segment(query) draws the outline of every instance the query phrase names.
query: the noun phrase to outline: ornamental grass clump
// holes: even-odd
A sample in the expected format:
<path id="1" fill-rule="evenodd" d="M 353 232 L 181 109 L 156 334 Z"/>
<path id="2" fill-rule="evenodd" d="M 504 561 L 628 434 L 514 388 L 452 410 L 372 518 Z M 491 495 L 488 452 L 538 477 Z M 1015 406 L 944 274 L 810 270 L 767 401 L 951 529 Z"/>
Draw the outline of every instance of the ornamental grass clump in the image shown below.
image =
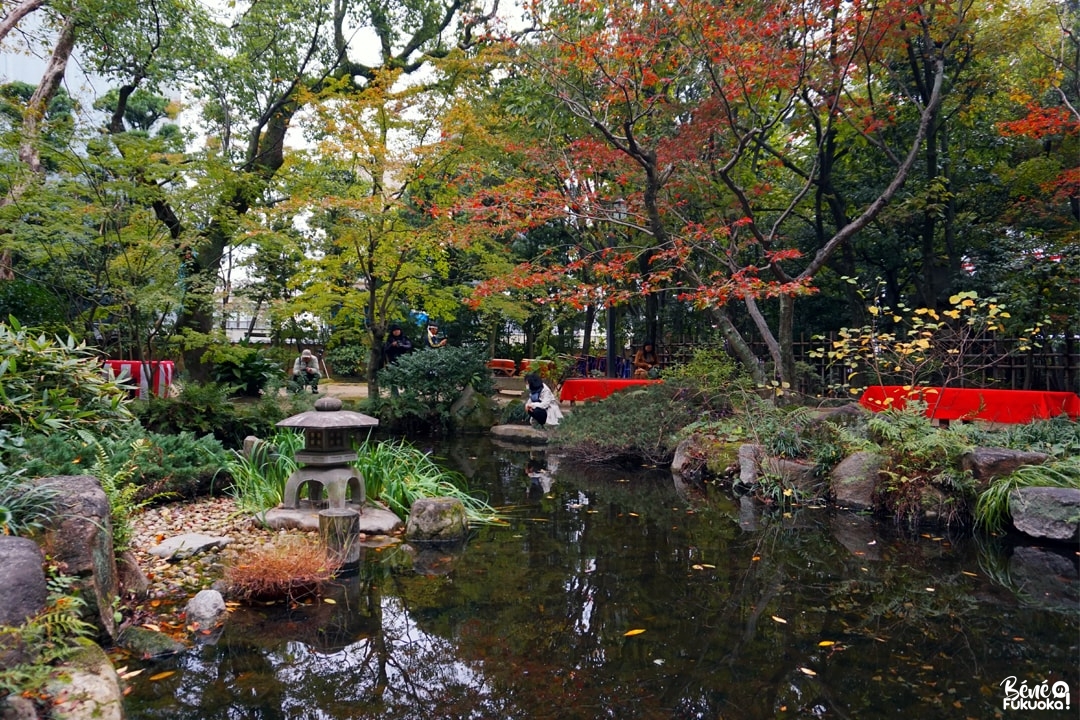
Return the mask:
<path id="1" fill-rule="evenodd" d="M 310 596 L 317 596 L 321 591 L 323 584 L 333 578 L 340 568 L 340 564 L 322 543 L 305 537 L 285 537 L 267 545 L 246 550 L 225 566 L 223 578 L 230 596 L 240 601 L 280 601 L 296 602 Z"/>
<path id="2" fill-rule="evenodd" d="M 298 467 L 294 455 L 304 447 L 303 435 L 292 430 L 281 430 L 268 440 L 258 440 L 248 452 L 233 451 L 225 467 L 231 478 L 229 493 L 236 501 L 238 508 L 245 513 L 260 515 L 280 504 L 283 499 L 285 486 L 289 477 Z"/>
<path id="3" fill-rule="evenodd" d="M 427 454 L 403 441 L 366 442 L 357 449 L 358 459 L 351 464 L 364 478 L 367 499 L 382 501 L 403 520 L 407 519 L 412 503 L 421 498 L 448 497 L 460 500 L 465 507 L 467 520 L 473 524 L 495 523 L 503 522 L 497 511 L 481 498 L 470 493 L 462 476 L 447 471 L 437 465 Z"/>

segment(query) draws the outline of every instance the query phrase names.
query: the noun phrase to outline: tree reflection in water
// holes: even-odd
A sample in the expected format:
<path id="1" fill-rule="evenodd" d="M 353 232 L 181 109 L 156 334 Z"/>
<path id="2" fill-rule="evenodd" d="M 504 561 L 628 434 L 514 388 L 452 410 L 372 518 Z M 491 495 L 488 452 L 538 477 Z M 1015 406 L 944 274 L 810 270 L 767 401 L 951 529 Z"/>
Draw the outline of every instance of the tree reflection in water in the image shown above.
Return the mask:
<path id="1" fill-rule="evenodd" d="M 1032 555 L 1005 544 L 977 543 L 970 535 L 904 534 L 860 516 L 810 508 L 772 515 L 720 492 L 675 486 L 668 473 L 536 467 L 537 456 L 471 440 L 455 443 L 452 455 L 468 464 L 470 486 L 486 491 L 491 504 L 513 507 L 508 527 L 477 527 L 463 551 L 437 548 L 369 551 L 360 576 L 340 581 L 325 601 L 298 608 L 259 607 L 234 612 L 217 644 L 198 647 L 137 677 L 126 707 L 130 720 L 150 718 L 562 718 L 987 717 L 1000 707 L 996 686 L 1009 674 L 1033 681 L 1064 679 L 1077 689 L 1080 650 L 1075 556 L 1049 549 L 1058 579 L 1044 577 L 1039 598 L 1022 592 L 1012 558 Z M 537 472 L 550 474 L 551 488 L 534 487 Z M 146 678 L 168 668 L 179 672 L 156 682 Z"/>

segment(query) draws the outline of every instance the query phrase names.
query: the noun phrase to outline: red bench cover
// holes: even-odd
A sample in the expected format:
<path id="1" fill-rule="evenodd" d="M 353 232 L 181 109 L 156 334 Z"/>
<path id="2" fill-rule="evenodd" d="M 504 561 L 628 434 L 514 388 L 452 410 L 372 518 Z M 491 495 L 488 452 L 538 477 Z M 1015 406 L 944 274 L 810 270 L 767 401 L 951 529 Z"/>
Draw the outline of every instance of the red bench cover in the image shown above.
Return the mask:
<path id="1" fill-rule="evenodd" d="M 571 402 L 605 398 L 619 390 L 638 385 L 646 385 L 661 382 L 663 380 L 640 379 L 581 378 L 583 379 L 568 379 L 563 382 L 560 392 L 560 401 Z"/>
<path id="2" fill-rule="evenodd" d="M 985 389 L 893 386 L 870 386 L 864 391 L 859 403 L 874 412 L 890 408 L 902 409 L 908 399 L 925 401 L 927 418 L 943 420 L 981 420 L 999 423 L 1027 423 L 1037 419 L 1046 419 L 1065 414 L 1074 420 L 1080 417 L 1080 395 L 1068 392 Z"/>

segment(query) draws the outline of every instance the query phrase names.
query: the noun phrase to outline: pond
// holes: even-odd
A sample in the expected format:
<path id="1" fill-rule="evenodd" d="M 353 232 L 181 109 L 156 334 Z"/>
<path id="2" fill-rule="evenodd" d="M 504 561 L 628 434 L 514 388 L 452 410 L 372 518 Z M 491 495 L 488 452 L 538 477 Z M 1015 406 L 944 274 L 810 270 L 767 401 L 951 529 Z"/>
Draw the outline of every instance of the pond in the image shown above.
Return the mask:
<path id="1" fill-rule="evenodd" d="M 770 515 L 746 498 L 678 486 L 667 471 L 617 471 L 574 467 L 542 452 L 506 448 L 482 437 L 429 446 L 444 465 L 460 471 L 497 506 L 509 506 L 510 525 L 477 528 L 463 548 L 451 550 L 396 548 L 367 552 L 359 574 L 336 583 L 322 600 L 290 609 L 281 605 L 234 609 L 223 631 L 176 657 L 154 663 L 135 679 L 125 705 L 128 719 L 517 718 L 525 719 L 670 718 L 1007 718 L 1006 691 L 1055 689 L 1068 710 L 1037 713 L 1039 717 L 1076 717 L 1080 696 L 1080 608 L 1078 604 L 1077 547 L 1031 547 L 1015 540 L 930 531 L 902 532 L 859 515 L 811 507 Z"/>

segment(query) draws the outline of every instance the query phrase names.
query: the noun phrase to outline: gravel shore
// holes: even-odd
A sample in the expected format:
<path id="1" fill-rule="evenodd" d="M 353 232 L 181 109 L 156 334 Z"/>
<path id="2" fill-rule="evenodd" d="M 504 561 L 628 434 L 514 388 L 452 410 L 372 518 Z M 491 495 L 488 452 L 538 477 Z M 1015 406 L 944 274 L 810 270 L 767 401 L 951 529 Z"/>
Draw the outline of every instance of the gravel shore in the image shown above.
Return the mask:
<path id="1" fill-rule="evenodd" d="M 318 534 L 294 530 L 270 531 L 257 526 L 251 516 L 239 512 L 232 498 L 214 497 L 181 504 L 172 504 L 148 509 L 135 517 L 132 550 L 144 572 L 150 581 L 149 597 L 154 600 L 183 601 L 200 590 L 208 588 L 221 577 L 224 564 L 247 549 L 267 544 L 280 536 Z M 225 548 L 211 550 L 178 560 L 166 560 L 150 554 L 150 550 L 164 540 L 188 533 L 197 533 L 230 538 L 229 544 Z"/>

